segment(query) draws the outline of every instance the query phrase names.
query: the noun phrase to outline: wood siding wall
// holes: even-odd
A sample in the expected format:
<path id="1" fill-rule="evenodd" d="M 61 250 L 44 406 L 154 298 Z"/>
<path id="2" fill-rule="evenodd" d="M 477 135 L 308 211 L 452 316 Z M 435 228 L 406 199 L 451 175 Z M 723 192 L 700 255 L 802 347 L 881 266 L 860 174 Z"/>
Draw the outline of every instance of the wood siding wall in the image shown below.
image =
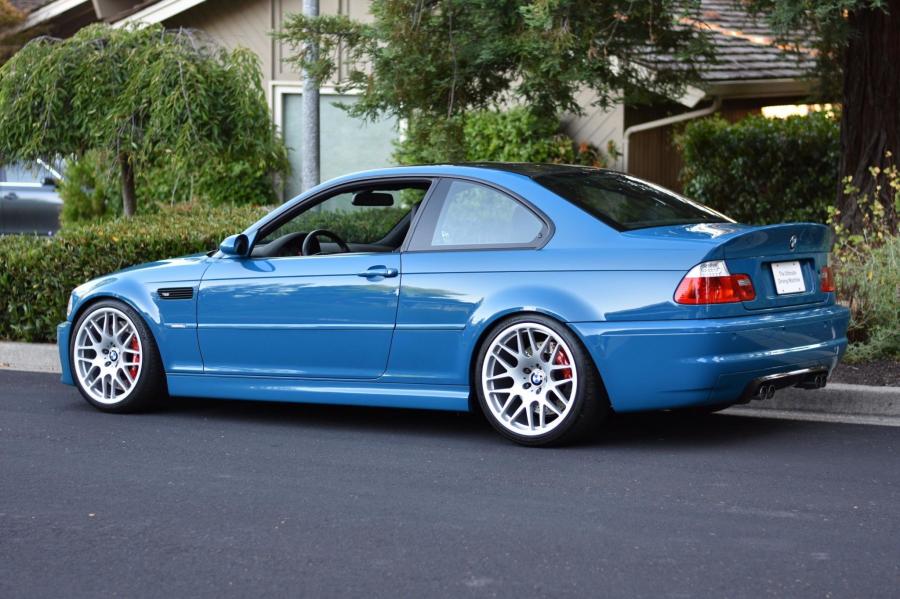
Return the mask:
<path id="1" fill-rule="evenodd" d="M 593 144 L 606 154 L 608 144 L 611 140 L 615 144 L 618 151 L 622 150 L 625 111 L 624 106 L 620 104 L 607 108 L 592 105 L 597 97 L 592 91 L 584 90 L 577 94 L 576 99 L 584 112 L 580 115 L 565 115 L 562 120 L 563 131 L 570 136 L 578 143 L 586 143 Z M 620 170 L 623 166 L 623 160 L 620 158 L 609 166 Z"/>
<path id="2" fill-rule="evenodd" d="M 630 174 L 643 178 L 680 193 L 684 189 L 680 177 L 684 163 L 680 153 L 675 146 L 673 136 L 686 125 L 686 122 L 632 134 L 629 144 L 628 170 Z M 751 114 L 759 113 L 762 107 L 767 106 L 802 102 L 801 98 L 761 98 L 725 100 L 719 114 L 730 122 L 736 122 Z M 626 127 L 679 113 L 670 107 L 660 107 L 630 108 L 626 109 Z"/>

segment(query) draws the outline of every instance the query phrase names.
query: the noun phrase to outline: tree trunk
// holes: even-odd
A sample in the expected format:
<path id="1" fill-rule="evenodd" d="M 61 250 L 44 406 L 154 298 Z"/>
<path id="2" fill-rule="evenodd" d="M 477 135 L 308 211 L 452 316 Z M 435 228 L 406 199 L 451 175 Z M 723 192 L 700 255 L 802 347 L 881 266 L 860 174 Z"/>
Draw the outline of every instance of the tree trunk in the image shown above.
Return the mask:
<path id="1" fill-rule="evenodd" d="M 301 190 L 306 191 L 320 183 L 320 96 L 319 83 L 304 70 L 302 74 L 302 103 L 301 152 Z M 303 0 L 303 14 L 308 17 L 319 17 L 319 0 Z M 314 42 L 307 44 L 310 58 L 314 60 L 318 57 L 318 50 Z"/>
<path id="2" fill-rule="evenodd" d="M 872 219 L 872 200 L 876 199 L 884 208 L 884 222 L 888 230 L 894 233 L 898 232 L 898 215 L 893 203 L 894 193 L 886 183 L 884 175 L 873 176 L 869 169 L 876 166 L 883 170 L 891 164 L 900 165 L 900 0 L 887 0 L 886 10 L 865 8 L 852 11 L 848 16 L 851 37 L 844 53 L 840 175 L 837 224 L 852 234 L 861 234 L 866 227 L 866 219 Z M 848 193 L 845 189 L 848 176 L 854 189 Z M 875 222 L 881 221 L 880 217 L 874 217 Z"/>
<path id="3" fill-rule="evenodd" d="M 126 153 L 119 155 L 118 159 L 121 171 L 123 204 L 123 213 L 125 217 L 130 218 L 135 214 L 136 208 L 136 200 L 135 183 L 133 167 L 130 160 L 130 156 Z"/>

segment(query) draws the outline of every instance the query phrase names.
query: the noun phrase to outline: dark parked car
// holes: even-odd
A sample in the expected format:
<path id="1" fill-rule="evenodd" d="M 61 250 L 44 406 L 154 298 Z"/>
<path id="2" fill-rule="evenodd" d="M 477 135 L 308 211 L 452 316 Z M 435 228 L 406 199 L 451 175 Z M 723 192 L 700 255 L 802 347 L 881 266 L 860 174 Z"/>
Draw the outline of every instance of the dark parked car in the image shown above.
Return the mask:
<path id="1" fill-rule="evenodd" d="M 0 166 L 0 234 L 25 234 L 52 235 L 59 230 L 59 217 L 62 206 L 57 187 L 60 176 L 56 170 L 45 164 L 26 165 L 20 163 Z"/>

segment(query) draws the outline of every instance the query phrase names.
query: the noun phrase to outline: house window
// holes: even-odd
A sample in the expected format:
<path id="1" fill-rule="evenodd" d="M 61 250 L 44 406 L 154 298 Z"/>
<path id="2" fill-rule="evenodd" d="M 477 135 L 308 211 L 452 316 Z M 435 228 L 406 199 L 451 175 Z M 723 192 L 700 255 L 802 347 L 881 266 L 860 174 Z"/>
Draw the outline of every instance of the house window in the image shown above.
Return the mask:
<path id="1" fill-rule="evenodd" d="M 352 104 L 358 100 L 354 95 L 341 95 L 323 91 L 320 95 L 320 181 L 324 182 L 332 178 L 361 170 L 392 166 L 393 142 L 398 135 L 394 119 L 389 118 L 372 122 L 350 116 L 344 109 L 340 108 L 340 104 Z M 285 183 L 285 198 L 291 198 L 302 192 L 301 172 L 302 130 L 302 100 L 299 86 L 290 89 L 277 90 L 276 102 L 281 101 L 280 111 L 276 111 L 276 117 L 289 150 L 291 173 Z"/>

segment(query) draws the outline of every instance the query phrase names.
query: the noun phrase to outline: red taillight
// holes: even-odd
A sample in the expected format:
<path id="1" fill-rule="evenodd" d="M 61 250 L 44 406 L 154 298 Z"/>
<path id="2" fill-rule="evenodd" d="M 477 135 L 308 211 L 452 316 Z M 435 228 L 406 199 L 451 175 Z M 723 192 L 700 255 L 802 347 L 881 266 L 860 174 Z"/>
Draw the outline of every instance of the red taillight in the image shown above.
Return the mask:
<path id="1" fill-rule="evenodd" d="M 825 266 L 821 269 L 820 276 L 820 290 L 823 292 L 835 292 L 836 290 L 833 272 L 830 266 Z"/>
<path id="2" fill-rule="evenodd" d="M 738 274 L 732 275 L 728 271 L 724 261 L 716 261 L 703 263 L 692 268 L 679 284 L 674 297 L 675 302 L 681 304 L 713 304 L 751 301 L 755 299 L 755 291 L 750 277 L 745 274 Z"/>

